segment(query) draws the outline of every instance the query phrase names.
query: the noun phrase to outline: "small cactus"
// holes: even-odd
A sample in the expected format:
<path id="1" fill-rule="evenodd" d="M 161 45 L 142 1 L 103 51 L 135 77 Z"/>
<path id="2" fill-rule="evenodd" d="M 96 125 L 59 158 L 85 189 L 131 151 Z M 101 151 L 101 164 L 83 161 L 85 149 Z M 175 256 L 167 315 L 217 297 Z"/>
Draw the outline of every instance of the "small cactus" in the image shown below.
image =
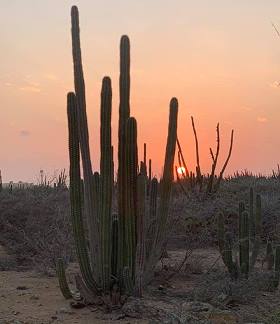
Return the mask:
<path id="1" fill-rule="evenodd" d="M 218 215 L 218 240 L 219 248 L 223 261 L 227 268 L 232 278 L 237 278 L 241 274 L 246 278 L 248 278 L 249 274 L 253 269 L 257 259 L 259 252 L 261 241 L 261 199 L 260 195 L 256 195 L 255 209 L 252 205 L 253 190 L 250 188 L 250 194 L 249 215 L 245 208 L 245 204 L 242 202 L 239 203 L 239 221 L 238 232 L 239 254 L 239 261 L 233 261 L 233 248 L 230 240 L 225 230 L 224 221 L 224 217 L 222 213 Z"/>

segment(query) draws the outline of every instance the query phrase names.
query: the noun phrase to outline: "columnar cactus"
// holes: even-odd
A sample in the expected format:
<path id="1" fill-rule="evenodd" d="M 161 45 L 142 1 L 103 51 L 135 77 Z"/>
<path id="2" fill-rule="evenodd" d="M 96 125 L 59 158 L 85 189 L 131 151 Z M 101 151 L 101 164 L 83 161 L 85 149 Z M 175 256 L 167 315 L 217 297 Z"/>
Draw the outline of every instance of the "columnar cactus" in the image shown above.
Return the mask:
<path id="1" fill-rule="evenodd" d="M 126 201 L 125 210 L 125 239 L 124 243 L 125 247 L 124 251 L 125 255 L 125 266 L 128 266 L 132 273 L 132 277 L 134 277 L 135 260 L 136 238 L 137 199 L 137 173 L 138 159 L 137 136 L 137 123 L 135 118 L 131 117 L 127 119 L 126 138 L 126 175 L 125 192 L 126 196 L 125 203 Z"/>
<path id="2" fill-rule="evenodd" d="M 248 277 L 249 269 L 249 257 L 250 259 L 249 250 L 249 219 L 248 214 L 247 212 L 243 212 L 240 216 L 239 225 L 240 236 L 239 237 L 239 260 L 241 273 L 242 273 L 247 277 Z"/>
<path id="3" fill-rule="evenodd" d="M 250 190 L 249 209 L 249 215 L 246 211 L 244 202 L 239 203 L 239 223 L 238 230 L 239 260 L 239 265 L 233 258 L 233 247 L 228 234 L 225 232 L 224 219 L 223 213 L 218 216 L 218 243 L 220 252 L 223 260 L 232 278 L 237 278 L 239 274 L 241 274 L 248 278 L 249 274 L 253 269 L 257 259 L 259 252 L 261 241 L 261 199 L 260 195 L 256 195 L 256 201 L 254 209 L 252 200 L 254 196 L 252 190 Z"/>
<path id="4" fill-rule="evenodd" d="M 73 6 L 71 10 L 72 36 L 72 50 L 74 74 L 74 82 L 77 106 L 77 112 L 79 136 L 79 141 L 82 160 L 84 180 L 84 211 L 87 221 L 89 229 L 89 239 L 91 263 L 95 275 L 97 276 L 100 272 L 99 266 L 101 263 L 100 243 L 99 236 L 99 228 L 97 220 L 96 209 L 93 203 L 92 196 L 93 198 L 92 172 L 92 168 L 90 155 L 88 125 L 87 121 L 86 106 L 85 85 L 83 73 L 82 61 L 80 41 L 79 15 L 77 6 Z"/>
<path id="5" fill-rule="evenodd" d="M 78 123 L 77 110 L 76 97 L 74 93 L 69 93 L 67 97 L 68 130 L 69 136 L 69 149 L 70 171 L 70 190 L 71 212 L 71 217 L 76 249 L 78 259 L 83 280 L 90 290 L 94 293 L 98 293 L 98 286 L 94 278 L 90 264 L 84 227 L 82 213 L 82 196 L 80 170 L 80 154 L 78 130 Z"/>
<path id="6" fill-rule="evenodd" d="M 176 98 L 171 99 L 167 142 L 164 169 L 160 185 L 159 200 L 159 207 L 157 207 L 158 192 L 157 187 L 157 180 L 152 180 L 150 199 L 150 208 L 146 208 L 147 200 L 146 189 L 148 180 L 146 171 L 138 175 L 137 126 L 136 119 L 130 116 L 129 96 L 130 92 L 130 44 L 127 36 L 121 37 L 120 56 L 120 85 L 119 128 L 118 158 L 119 162 L 117 186 L 118 204 L 118 215 L 112 215 L 112 200 L 114 184 L 114 174 L 113 151 L 111 135 L 112 90 L 110 77 L 105 77 L 102 83 L 100 121 L 100 173 L 93 173 L 90 158 L 85 93 L 80 45 L 78 8 L 74 6 L 71 11 L 72 19 L 72 36 L 74 71 L 75 93 L 69 93 L 67 103 L 69 140 L 70 178 L 70 191 L 72 226 L 81 276 L 77 277 L 77 287 L 87 304 L 95 301 L 98 295 L 98 302 L 119 304 L 118 296 L 123 293 L 134 293 L 138 296 L 142 295 L 143 285 L 147 283 L 146 278 L 152 275 L 153 270 L 160 257 L 166 237 L 168 216 L 173 176 L 173 167 L 177 133 L 177 125 L 178 103 Z M 150 227 L 154 228 L 152 240 L 146 240 L 147 233 L 151 232 Z M 80 152 L 82 157 L 83 175 L 83 182 L 80 173 Z M 65 277 L 62 271 L 58 271 L 61 282 L 66 282 Z M 156 222 L 148 223 L 150 214 Z M 149 253 L 145 252 L 149 243 Z M 87 225 L 84 221 L 83 215 L 87 220 Z M 144 159 L 146 165 L 146 155 Z"/>
<path id="7" fill-rule="evenodd" d="M 100 197 L 99 197 L 101 205 L 100 212 L 100 231 L 102 258 L 101 256 L 102 268 L 102 280 L 103 290 L 107 292 L 110 290 L 111 274 L 111 246 L 110 242 L 112 227 L 112 217 L 111 213 L 112 201 L 112 162 L 111 125 L 112 97 L 111 81 L 109 77 L 105 77 L 102 84 L 101 99 L 101 110 L 100 145 L 101 149 L 100 166 Z"/>
<path id="8" fill-rule="evenodd" d="M 119 251 L 119 258 L 120 266 L 122 269 L 125 265 L 125 259 L 126 257 L 123 253 L 125 249 L 125 229 L 126 207 L 126 146 L 126 133 L 127 121 L 130 116 L 130 42 L 128 37 L 125 35 L 121 37 L 120 48 L 120 65 L 119 88 L 119 117 L 118 140 L 118 181 L 117 179 L 119 193 L 118 198 L 118 204 L 119 224 L 120 228 Z"/>
<path id="9" fill-rule="evenodd" d="M 60 289 L 65 299 L 70 299 L 72 298 L 72 294 L 69 288 L 66 277 L 64 263 L 63 259 L 59 258 L 61 259 L 58 259 L 56 265 L 56 269 L 57 275 L 59 279 L 59 283 Z"/>

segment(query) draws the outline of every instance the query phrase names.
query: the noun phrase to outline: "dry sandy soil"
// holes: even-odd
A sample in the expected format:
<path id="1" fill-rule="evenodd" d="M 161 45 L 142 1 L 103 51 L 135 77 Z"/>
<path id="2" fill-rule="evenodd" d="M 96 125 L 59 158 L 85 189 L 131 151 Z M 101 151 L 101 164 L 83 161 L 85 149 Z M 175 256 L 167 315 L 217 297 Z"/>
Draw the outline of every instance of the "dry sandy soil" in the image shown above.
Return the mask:
<path id="1" fill-rule="evenodd" d="M 190 292 L 193 288 L 195 283 L 201 279 L 206 268 L 217 260 L 218 254 L 213 248 L 206 250 L 196 250 L 194 259 L 199 260 L 199 264 L 193 264 L 190 272 L 176 275 L 168 282 L 159 276 L 150 290 L 147 297 L 136 305 L 134 300 L 126 310 L 111 314 L 104 314 L 100 309 L 94 308 L 73 309 L 68 302 L 61 295 L 56 277 L 47 277 L 34 272 L 0 271 L 0 323 L 28 324 L 67 323 L 71 324 L 78 323 L 121 323 L 141 324 L 148 323 L 206 323 L 221 324 L 248 323 L 250 318 L 254 319 L 263 318 L 255 315 L 260 306 L 260 299 L 257 303 L 232 305 L 218 309 L 210 304 L 200 302 L 196 303 L 190 302 Z M 183 259 L 185 251 L 168 252 L 171 257 L 165 261 L 170 267 Z M 262 297 L 264 301 L 263 305 L 274 303 L 280 310 L 279 301 L 279 295 L 265 293 Z M 166 322 L 160 319 L 174 312 L 174 321 Z M 144 320 L 137 318 L 141 312 L 151 320 Z M 0 256 L 6 255 L 3 247 L 0 248 Z M 266 323 L 259 320 L 258 323 Z"/>

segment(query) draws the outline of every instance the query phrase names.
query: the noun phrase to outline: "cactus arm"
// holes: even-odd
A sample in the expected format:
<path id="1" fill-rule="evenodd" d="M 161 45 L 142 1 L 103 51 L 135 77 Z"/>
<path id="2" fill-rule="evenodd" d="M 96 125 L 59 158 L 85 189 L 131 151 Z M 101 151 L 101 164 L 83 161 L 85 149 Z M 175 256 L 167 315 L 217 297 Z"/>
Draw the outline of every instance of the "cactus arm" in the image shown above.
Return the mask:
<path id="1" fill-rule="evenodd" d="M 111 209 L 112 207 L 112 159 L 111 130 L 112 95 L 111 82 L 110 77 L 104 77 L 102 82 L 101 103 L 100 142 L 101 153 L 100 160 L 100 227 L 101 250 L 102 254 L 101 260 L 102 262 L 102 278 L 103 290 L 106 294 L 110 290 L 111 272 L 111 244 L 110 240 L 112 221 Z"/>
<path id="2" fill-rule="evenodd" d="M 119 233 L 119 221 L 118 216 L 116 213 L 114 216 L 113 214 L 112 229 L 112 233 L 111 246 L 112 251 L 111 256 L 111 267 L 112 277 L 117 278 L 119 274 L 118 271 L 118 249 L 119 243 L 118 245 Z"/>
<path id="3" fill-rule="evenodd" d="M 250 188 L 249 199 L 249 216 L 250 234 L 250 239 L 253 240 L 254 240 L 255 236 L 255 229 L 256 225 L 255 222 L 256 220 L 254 210 L 254 192 L 253 188 Z"/>
<path id="4" fill-rule="evenodd" d="M 241 273 L 243 273 L 247 279 L 249 271 L 249 217 L 247 212 L 243 212 L 241 215 L 239 224 L 240 230 L 239 228 L 240 233 L 239 242 L 239 257 L 240 267 Z"/>
<path id="5" fill-rule="evenodd" d="M 150 254 L 149 259 L 147 262 L 145 278 L 145 282 L 149 281 L 152 272 L 155 265 L 160 257 L 162 253 L 163 245 L 165 243 L 166 235 L 167 223 L 169 211 L 169 206 L 171 197 L 171 193 L 173 178 L 173 172 L 175 151 L 176 147 L 177 131 L 178 106 L 178 102 L 176 98 L 172 98 L 170 102 L 169 120 L 167 142 L 166 147 L 164 169 L 162 178 L 160 184 L 160 195 L 158 213 L 158 221 L 152 245 L 152 250 Z"/>
<path id="6" fill-rule="evenodd" d="M 98 293 L 99 289 L 92 273 L 88 254 L 82 215 L 82 206 L 80 169 L 80 156 L 79 147 L 78 128 L 77 111 L 75 93 L 69 93 L 67 97 L 68 133 L 69 131 L 69 148 L 70 170 L 70 190 L 71 212 L 71 217 L 74 237 L 77 255 L 82 276 L 87 285 L 94 293 Z"/>
<path id="7" fill-rule="evenodd" d="M 65 299 L 70 299 L 72 298 L 72 294 L 69 288 L 66 277 L 65 271 L 64 262 L 62 258 L 60 258 L 57 260 L 56 267 L 56 271 L 59 281 L 59 286 L 63 296 L 64 296 Z"/>
<path id="8" fill-rule="evenodd" d="M 145 246 L 146 237 L 145 222 L 145 217 L 146 211 L 145 213 L 146 197 L 146 173 L 138 175 L 137 181 L 137 197 L 138 195 L 137 204 L 138 202 L 137 209 L 138 213 L 137 214 L 137 241 L 136 254 L 135 285 L 135 295 L 138 297 L 142 297 L 143 289 L 143 278 L 145 262 L 146 255 Z"/>
<path id="9" fill-rule="evenodd" d="M 137 206 L 137 172 L 138 160 L 137 137 L 137 124 L 135 118 L 131 117 L 127 121 L 127 128 L 126 132 L 127 136 L 126 143 L 126 194 L 125 219 L 125 232 L 126 254 L 126 266 L 128 266 L 132 274 L 132 278 L 134 279 L 135 260 L 136 240 L 136 228 Z"/>
<path id="10" fill-rule="evenodd" d="M 279 286 L 280 274 L 280 246 L 277 246 L 276 249 L 275 253 L 274 270 L 274 278 L 273 282 L 274 288 L 277 288 Z"/>
<path id="11" fill-rule="evenodd" d="M 126 126 L 127 120 L 130 116 L 130 46 L 130 42 L 128 37 L 124 35 L 121 37 L 120 46 L 120 66 L 119 89 L 119 96 L 120 100 L 119 107 L 119 114 L 118 137 L 118 177 L 117 181 L 118 185 L 118 205 L 119 227 L 120 232 L 119 243 L 119 266 L 121 273 L 124 266 L 126 257 L 124 253 L 125 249 L 125 222 L 126 214 L 125 216 L 126 200 L 126 160 L 125 156 L 126 144 Z"/>
<path id="12" fill-rule="evenodd" d="M 256 206 L 255 210 L 254 221 L 250 221 L 251 226 L 253 222 L 254 226 L 251 230 L 251 235 L 253 235 L 253 237 L 251 241 L 252 243 L 252 251 L 250 263 L 250 271 L 252 271 L 256 263 L 260 248 L 261 244 L 261 228 L 262 224 L 261 197 L 262 196 L 258 195 L 256 197 Z M 251 200 L 251 195 L 252 195 L 250 190 L 250 202 Z M 251 207 L 250 209 L 250 214 L 251 212 Z"/>
<path id="13" fill-rule="evenodd" d="M 100 272 L 99 265 L 101 264 L 100 259 L 100 253 L 99 230 L 97 220 L 96 209 L 94 209 L 92 197 L 93 197 L 92 176 L 92 168 L 90 156 L 89 141 L 88 127 L 86 109 L 85 86 L 83 72 L 80 41 L 79 14 L 77 6 L 73 6 L 71 10 L 72 38 L 72 49 L 74 73 L 74 81 L 77 105 L 78 123 L 80 148 L 82 160 L 84 180 L 84 208 L 85 218 L 87 219 L 89 230 L 89 236 L 90 254 L 91 262 L 95 276 L 99 278 Z"/>

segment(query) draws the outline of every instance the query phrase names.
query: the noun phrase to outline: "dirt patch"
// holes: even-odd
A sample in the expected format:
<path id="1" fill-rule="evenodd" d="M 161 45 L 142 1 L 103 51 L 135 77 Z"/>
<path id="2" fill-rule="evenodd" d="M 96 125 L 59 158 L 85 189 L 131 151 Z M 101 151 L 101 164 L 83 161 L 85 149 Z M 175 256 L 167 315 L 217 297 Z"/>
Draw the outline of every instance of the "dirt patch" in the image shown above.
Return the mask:
<path id="1" fill-rule="evenodd" d="M 46 277 L 33 272 L 0 271 L 0 323 L 28 324 L 73 323 L 92 323 L 149 324 L 164 323 L 168 324 L 177 323 L 211 323 L 215 324 L 259 322 L 264 323 L 280 323 L 276 321 L 265 322 L 267 317 L 273 312 L 280 308 L 280 298 L 279 292 L 268 292 L 256 289 L 254 285 L 259 286 L 259 279 L 254 279 L 250 282 L 242 283 L 241 288 L 231 284 L 230 290 L 225 290 L 228 286 L 227 276 L 220 261 L 218 252 L 214 249 L 198 249 L 186 263 L 185 267 L 170 280 L 166 280 L 171 272 L 167 270 L 175 267 L 184 259 L 185 251 L 168 251 L 169 257 L 159 264 L 158 275 L 142 299 L 129 298 L 123 309 L 111 314 L 106 314 L 96 307 L 89 307 L 81 309 L 74 309 L 70 307 L 70 303 L 63 298 L 60 292 L 56 277 Z M 68 279 L 71 283 L 76 267 L 72 265 L 67 271 Z M 253 298 L 245 300 L 249 290 Z M 211 267 L 211 273 L 207 272 Z"/>

